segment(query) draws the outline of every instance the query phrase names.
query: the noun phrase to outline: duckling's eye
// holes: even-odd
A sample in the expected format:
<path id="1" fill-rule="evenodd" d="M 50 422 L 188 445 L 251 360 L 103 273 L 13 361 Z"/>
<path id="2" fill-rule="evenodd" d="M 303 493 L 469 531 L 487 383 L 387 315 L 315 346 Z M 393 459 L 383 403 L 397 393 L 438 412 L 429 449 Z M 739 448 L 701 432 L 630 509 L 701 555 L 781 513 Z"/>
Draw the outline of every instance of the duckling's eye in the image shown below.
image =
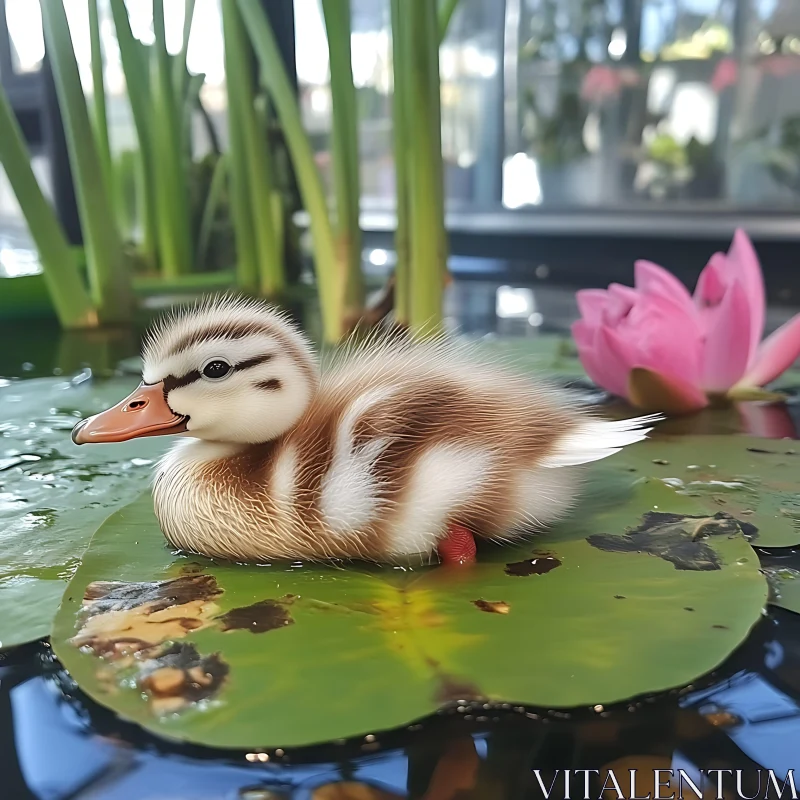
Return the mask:
<path id="1" fill-rule="evenodd" d="M 219 358 L 215 358 L 205 364 L 202 370 L 202 375 L 207 379 L 216 381 L 226 378 L 231 372 L 233 368 L 231 364 L 224 360 Z"/>

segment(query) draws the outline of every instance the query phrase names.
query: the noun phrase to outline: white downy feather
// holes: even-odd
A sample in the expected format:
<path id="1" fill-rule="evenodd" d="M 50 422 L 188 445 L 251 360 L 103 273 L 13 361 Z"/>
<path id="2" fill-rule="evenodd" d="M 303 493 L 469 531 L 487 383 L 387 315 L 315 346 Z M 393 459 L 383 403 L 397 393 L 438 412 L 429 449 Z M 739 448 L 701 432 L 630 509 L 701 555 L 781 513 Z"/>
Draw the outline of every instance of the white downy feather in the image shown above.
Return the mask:
<path id="1" fill-rule="evenodd" d="M 616 421 L 594 419 L 588 420 L 558 441 L 555 451 L 542 462 L 542 467 L 553 468 L 575 466 L 603 459 L 618 452 L 625 446 L 644 440 L 657 422 L 662 421 L 665 417 L 659 413 L 645 416 Z"/>

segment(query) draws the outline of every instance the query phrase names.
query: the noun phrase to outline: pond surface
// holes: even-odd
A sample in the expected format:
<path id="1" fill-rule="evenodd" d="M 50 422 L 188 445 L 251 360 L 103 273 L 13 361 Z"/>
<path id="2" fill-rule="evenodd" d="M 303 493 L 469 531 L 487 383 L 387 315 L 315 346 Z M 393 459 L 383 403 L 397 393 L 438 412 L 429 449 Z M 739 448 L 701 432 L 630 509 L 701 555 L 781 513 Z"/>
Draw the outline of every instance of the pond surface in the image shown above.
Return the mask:
<path id="1" fill-rule="evenodd" d="M 446 800 L 453 798 L 539 798 L 555 780 L 552 797 L 563 797 L 563 770 L 629 770 L 682 769 L 696 781 L 703 769 L 741 770 L 742 795 L 764 797 L 765 778 L 759 790 L 759 770 L 774 770 L 782 783 L 788 770 L 800 767 L 800 616 L 772 607 L 745 642 L 716 672 L 682 691 L 569 713 L 547 710 L 453 708 L 408 729 L 362 741 L 338 743 L 311 749 L 248 753 L 171 744 L 121 720 L 83 695 L 56 662 L 46 641 L 0 653 L 0 776 L 2 797 L 97 800 L 215 800 L 297 798 L 372 800 L 406 797 Z M 61 336 L 46 328 L 31 326 L 22 342 L 18 332 L 0 331 L 0 408 L 0 526 L 3 545 L 25 563 L 22 578 L 61 581 L 77 566 L 56 556 L 40 564 L 36 537 L 47 537 L 49 515 L 85 512 L 87 526 L 105 513 L 99 501 L 110 494 L 119 505 L 136 495 L 146 483 L 153 457 L 152 442 L 140 453 L 129 445 L 94 464 L 66 438 L 75 418 L 108 403 L 107 394 L 136 383 L 136 376 L 119 369 L 120 362 L 136 354 L 137 336 L 129 331 L 108 336 Z M 710 412 L 669 426 L 665 433 L 732 435 L 743 432 L 771 438 L 797 437 L 798 408 L 791 403 L 787 408 Z M 523 327 L 524 336 L 491 344 L 568 381 L 578 373 L 570 350 Z M 800 554 L 791 549 L 759 549 L 762 564 L 790 572 L 800 568 Z M 0 611 L 24 621 L 24 601 L 8 594 Z M 588 772 L 591 797 L 601 796 L 602 780 Z M 583 797 L 583 773 L 573 776 L 572 797 Z M 640 797 L 654 790 L 646 779 L 636 787 Z M 724 781 L 736 797 L 733 777 Z"/>

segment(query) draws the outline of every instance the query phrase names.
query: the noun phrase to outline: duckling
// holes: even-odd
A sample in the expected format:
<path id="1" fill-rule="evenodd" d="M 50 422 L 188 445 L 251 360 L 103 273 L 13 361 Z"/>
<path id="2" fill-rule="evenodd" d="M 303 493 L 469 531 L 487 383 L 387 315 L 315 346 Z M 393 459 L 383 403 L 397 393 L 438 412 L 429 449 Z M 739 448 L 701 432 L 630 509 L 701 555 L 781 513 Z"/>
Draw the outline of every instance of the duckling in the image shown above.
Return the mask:
<path id="1" fill-rule="evenodd" d="M 73 432 L 74 443 L 117 442 L 141 436 L 180 434 L 181 438 L 158 465 L 153 488 L 155 512 L 167 540 L 178 549 L 235 561 L 263 561 L 275 559 L 364 559 L 383 562 L 409 559 L 471 561 L 475 554 L 473 536 L 507 541 L 560 519 L 576 500 L 581 467 L 645 438 L 658 414 L 616 422 L 597 418 L 561 391 L 486 361 L 458 344 L 443 341 L 379 343 L 348 347 L 321 372 L 311 342 L 284 315 L 260 301 L 223 297 L 167 317 L 148 335 L 143 348 L 143 382 L 131 395 L 112 408 L 78 424 Z"/>

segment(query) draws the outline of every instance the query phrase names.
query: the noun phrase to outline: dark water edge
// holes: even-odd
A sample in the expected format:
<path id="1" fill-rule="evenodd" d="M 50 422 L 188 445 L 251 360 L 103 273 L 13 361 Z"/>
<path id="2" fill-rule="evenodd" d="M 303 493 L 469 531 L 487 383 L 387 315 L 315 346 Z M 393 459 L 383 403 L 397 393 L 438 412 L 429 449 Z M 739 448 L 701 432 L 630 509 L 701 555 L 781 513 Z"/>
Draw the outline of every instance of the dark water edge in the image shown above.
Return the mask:
<path id="1" fill-rule="evenodd" d="M 800 787 L 800 617 L 781 609 L 771 609 L 754 628 L 747 641 L 712 675 L 697 680 L 691 687 L 604 708 L 563 711 L 548 709 L 487 709 L 456 706 L 403 730 L 379 734 L 374 741 L 352 741 L 283 752 L 226 751 L 167 742 L 123 721 L 85 696 L 58 665 L 45 641 L 0 654 L 0 800 L 128 800 L 274 800 L 282 798 L 332 800 L 317 789 L 331 783 L 356 782 L 381 788 L 383 800 L 395 796 L 439 800 L 543 798 L 533 770 L 537 770 L 547 786 L 556 778 L 554 797 L 564 796 L 556 770 L 651 769 L 685 769 L 690 776 L 709 769 L 742 770 L 742 791 L 749 797 L 759 797 L 758 770 L 774 769 L 782 781 L 789 769 L 797 769 Z M 100 334 L 59 334 L 50 326 L 28 325 L 23 339 L 17 332 L 0 328 L 0 377 L 21 378 L 69 375 L 89 366 L 96 377 L 114 373 L 121 360 L 137 353 L 140 331 L 123 330 Z M 748 429 L 736 407 L 670 423 L 669 433 L 735 434 Z M 800 402 L 762 412 L 750 423 L 764 428 L 758 435 L 799 436 Z M 757 549 L 763 565 L 800 569 L 800 549 Z M 474 774 L 476 787 L 454 794 L 459 782 Z M 599 797 L 602 784 L 592 778 L 591 797 Z M 592 402 L 605 403 L 607 399 L 595 392 Z M 353 800 L 371 797 L 350 793 Z M 437 792 L 445 784 L 453 791 Z"/>

